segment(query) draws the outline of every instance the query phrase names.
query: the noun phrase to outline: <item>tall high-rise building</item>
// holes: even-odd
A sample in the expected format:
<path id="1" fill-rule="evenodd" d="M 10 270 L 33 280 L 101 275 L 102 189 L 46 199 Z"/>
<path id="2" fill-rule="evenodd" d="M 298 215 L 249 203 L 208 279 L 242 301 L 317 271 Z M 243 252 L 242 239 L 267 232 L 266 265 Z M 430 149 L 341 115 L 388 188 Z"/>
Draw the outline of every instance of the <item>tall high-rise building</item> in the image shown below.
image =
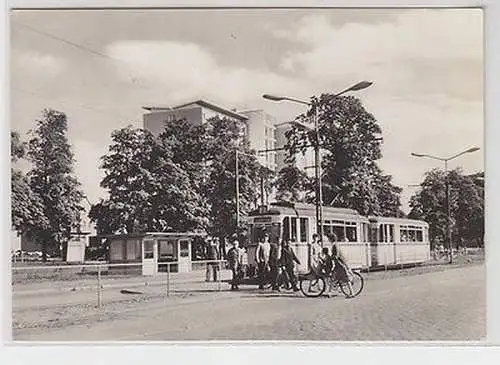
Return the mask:
<path id="1" fill-rule="evenodd" d="M 241 126 L 241 132 L 243 136 L 247 136 L 247 117 L 233 110 L 227 109 L 201 99 L 173 107 L 155 106 L 143 106 L 143 109 L 147 110 L 151 113 L 143 114 L 144 129 L 148 130 L 156 135 L 162 131 L 164 124 L 176 120 L 185 119 L 191 123 L 196 124 L 203 124 L 213 117 L 227 118 L 239 122 Z"/>
<path id="2" fill-rule="evenodd" d="M 260 164 L 273 171 L 277 171 L 277 159 L 276 161 L 277 154 L 275 150 L 276 146 L 275 130 L 276 118 L 261 110 L 251 110 L 239 112 L 248 117 L 247 121 L 248 129 L 248 138 L 251 148 L 257 151 L 257 158 Z"/>

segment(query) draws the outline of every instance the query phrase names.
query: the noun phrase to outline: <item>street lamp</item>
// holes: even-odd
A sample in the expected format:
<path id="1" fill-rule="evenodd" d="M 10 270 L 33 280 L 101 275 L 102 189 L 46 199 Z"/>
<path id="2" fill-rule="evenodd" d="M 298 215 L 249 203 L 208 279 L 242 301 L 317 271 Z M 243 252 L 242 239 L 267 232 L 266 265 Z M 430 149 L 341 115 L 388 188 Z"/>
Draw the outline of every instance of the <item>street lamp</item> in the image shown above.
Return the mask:
<path id="1" fill-rule="evenodd" d="M 317 232 L 321 240 L 321 244 L 323 244 L 323 207 L 321 173 L 320 155 L 318 119 L 318 110 L 317 106 L 314 106 L 312 102 L 285 96 L 280 96 L 265 94 L 262 97 L 268 100 L 280 102 L 281 101 L 288 101 L 309 106 L 314 108 L 313 121 L 315 136 L 314 150 L 315 154 L 315 168 L 316 190 L 316 212 Z M 367 88 L 374 83 L 367 81 L 361 81 L 333 95 L 335 98 L 350 91 L 358 91 Z M 303 127 L 308 128 L 307 126 L 297 123 Z"/>
<path id="2" fill-rule="evenodd" d="M 464 154 L 476 152 L 481 148 L 478 147 L 473 147 L 447 158 L 443 158 L 427 154 L 411 153 L 412 156 L 416 157 L 433 159 L 438 160 L 444 162 L 446 194 L 446 199 L 447 221 L 447 236 L 449 252 L 450 252 L 449 263 L 451 264 L 453 263 L 452 244 L 452 237 L 451 226 L 450 222 L 451 220 L 449 192 L 448 165 L 448 161 L 452 160 Z"/>

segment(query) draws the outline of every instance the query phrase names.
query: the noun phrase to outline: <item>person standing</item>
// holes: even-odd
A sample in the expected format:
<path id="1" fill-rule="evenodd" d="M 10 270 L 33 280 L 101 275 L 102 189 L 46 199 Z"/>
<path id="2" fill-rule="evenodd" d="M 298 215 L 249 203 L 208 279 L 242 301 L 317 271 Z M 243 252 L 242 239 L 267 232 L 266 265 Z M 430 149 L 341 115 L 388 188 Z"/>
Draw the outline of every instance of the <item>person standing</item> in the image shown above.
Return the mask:
<path id="1" fill-rule="evenodd" d="M 294 292 L 298 291 L 299 289 L 297 286 L 297 279 L 294 272 L 294 263 L 301 264 L 290 245 L 289 240 L 284 240 L 281 252 L 281 262 L 285 269 L 291 284 Z"/>
<path id="2" fill-rule="evenodd" d="M 240 251 L 238 246 L 239 242 L 235 239 L 232 244 L 232 248 L 229 249 L 227 253 L 227 259 L 230 270 L 231 269 L 232 273 L 231 290 L 239 290 L 238 284 L 239 286 L 240 266 Z"/>
<path id="3" fill-rule="evenodd" d="M 273 291 L 279 291 L 278 280 L 279 269 L 280 257 L 280 251 L 277 243 L 272 242 L 270 245 L 269 258 L 269 265 L 272 288 Z"/>
<path id="4" fill-rule="evenodd" d="M 267 276 L 269 269 L 269 258 L 271 247 L 269 240 L 269 234 L 265 233 L 258 246 L 256 252 L 256 259 L 258 267 L 259 273 L 259 289 L 263 289 L 266 282 Z"/>
<path id="5" fill-rule="evenodd" d="M 319 270 L 320 262 L 319 258 L 321 251 L 321 245 L 319 239 L 319 235 L 317 234 L 313 234 L 313 239 L 311 244 L 310 245 L 310 266 L 311 271 L 317 274 L 319 274 Z"/>
<path id="6" fill-rule="evenodd" d="M 215 261 L 220 260 L 220 257 L 218 247 L 218 242 L 217 238 L 212 240 L 209 240 L 209 244 L 207 250 L 208 250 L 207 255 L 207 259 L 212 262 L 207 262 L 206 275 L 206 281 L 209 282 L 212 275 L 214 283 L 216 282 L 218 277 L 219 267 L 220 263 Z"/>
<path id="7" fill-rule="evenodd" d="M 346 295 L 346 298 L 353 298 L 352 277 L 352 273 L 343 254 L 338 248 L 335 243 L 332 247 L 332 251 L 331 258 L 334 264 L 333 272 L 335 276 L 338 280 L 347 284 L 350 293 Z"/>

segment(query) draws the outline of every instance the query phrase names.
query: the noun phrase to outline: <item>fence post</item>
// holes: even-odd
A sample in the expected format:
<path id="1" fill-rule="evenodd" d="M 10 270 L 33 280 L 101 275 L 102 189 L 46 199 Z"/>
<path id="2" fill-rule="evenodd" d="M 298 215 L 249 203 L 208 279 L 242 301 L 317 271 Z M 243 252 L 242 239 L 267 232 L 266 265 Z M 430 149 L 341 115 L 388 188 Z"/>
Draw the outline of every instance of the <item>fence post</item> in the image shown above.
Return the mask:
<path id="1" fill-rule="evenodd" d="M 220 259 L 217 263 L 218 267 L 217 284 L 217 291 L 220 291 L 221 289 L 221 285 L 222 267 Z"/>
<path id="2" fill-rule="evenodd" d="M 169 297 L 170 293 L 170 263 L 167 263 L 167 289 L 166 296 Z"/>
<path id="3" fill-rule="evenodd" d="M 97 278 L 98 284 L 97 299 L 98 303 L 97 304 L 99 309 L 101 306 L 101 266 L 102 265 L 98 264 L 98 269 Z"/>

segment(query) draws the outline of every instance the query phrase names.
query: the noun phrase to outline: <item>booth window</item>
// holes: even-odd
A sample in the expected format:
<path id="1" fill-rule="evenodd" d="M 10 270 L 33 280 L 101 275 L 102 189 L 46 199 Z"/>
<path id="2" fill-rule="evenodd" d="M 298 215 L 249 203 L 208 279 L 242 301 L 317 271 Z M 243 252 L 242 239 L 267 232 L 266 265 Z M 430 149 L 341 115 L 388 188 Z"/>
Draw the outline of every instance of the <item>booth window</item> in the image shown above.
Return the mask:
<path id="1" fill-rule="evenodd" d="M 141 252 L 140 251 L 139 241 L 135 239 L 133 240 L 127 240 L 126 249 L 126 259 L 129 260 L 139 260 Z"/>
<path id="2" fill-rule="evenodd" d="M 144 241 L 144 259 L 153 259 L 154 257 L 154 241 Z"/>
<path id="3" fill-rule="evenodd" d="M 110 243 L 110 259 L 113 261 L 117 261 L 124 260 L 125 256 L 123 254 L 123 240 L 112 240 Z"/>
<path id="4" fill-rule="evenodd" d="M 180 241 L 180 257 L 188 257 L 189 255 L 189 241 Z"/>

